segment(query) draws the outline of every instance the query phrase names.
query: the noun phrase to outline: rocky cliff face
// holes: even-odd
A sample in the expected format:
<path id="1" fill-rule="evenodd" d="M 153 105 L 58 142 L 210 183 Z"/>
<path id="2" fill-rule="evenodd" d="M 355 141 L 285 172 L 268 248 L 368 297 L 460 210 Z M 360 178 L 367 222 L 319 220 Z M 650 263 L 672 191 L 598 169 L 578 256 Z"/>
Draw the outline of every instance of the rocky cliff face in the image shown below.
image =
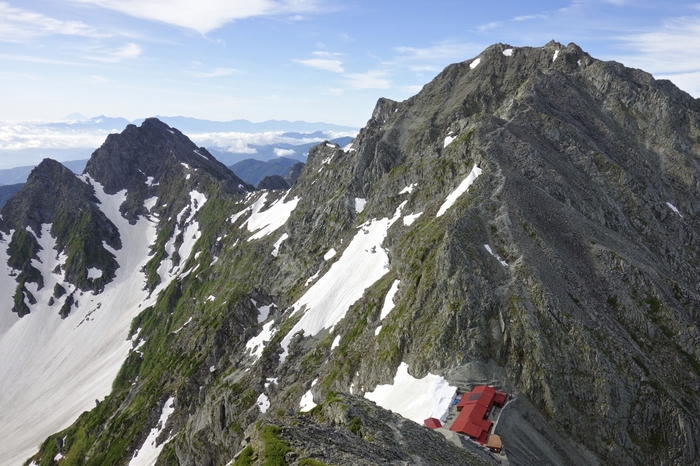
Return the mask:
<path id="1" fill-rule="evenodd" d="M 454 447 L 447 440 L 367 402 L 379 386 L 437 379 L 461 390 L 486 382 L 514 395 L 497 425 L 511 464 L 689 464 L 698 462 L 700 364 L 699 319 L 700 103 L 668 83 L 615 63 L 596 60 L 576 46 L 550 43 L 541 48 L 491 46 L 474 59 L 449 66 L 417 95 L 401 103 L 381 98 L 368 123 L 348 149 L 328 142 L 311 149 L 305 167 L 289 191 L 236 194 L 223 181 L 202 210 L 171 194 L 176 207 L 160 209 L 159 237 L 147 269 L 147 286 L 161 293 L 133 322 L 130 333 L 134 346 L 114 383 L 112 393 L 101 405 L 47 441 L 35 461 L 61 453 L 89 464 L 122 463 L 154 449 L 160 464 L 258 464 L 278 458 L 279 464 L 377 464 L 477 464 L 498 462 L 498 458 Z M 201 235 L 187 229 L 187 214 L 177 202 L 197 212 Z M 174 191 L 173 182 L 161 177 L 160 196 Z M 173 251 L 187 244 L 188 255 L 175 261 Z M 114 157 L 130 157 L 128 149 L 114 145 Z M 128 176 L 108 188 L 113 192 L 131 182 Z M 144 169 L 142 184 L 158 173 Z M 413 412 L 382 402 L 407 417 Z M 124 215 L 138 215 L 138 207 L 129 208 Z"/>

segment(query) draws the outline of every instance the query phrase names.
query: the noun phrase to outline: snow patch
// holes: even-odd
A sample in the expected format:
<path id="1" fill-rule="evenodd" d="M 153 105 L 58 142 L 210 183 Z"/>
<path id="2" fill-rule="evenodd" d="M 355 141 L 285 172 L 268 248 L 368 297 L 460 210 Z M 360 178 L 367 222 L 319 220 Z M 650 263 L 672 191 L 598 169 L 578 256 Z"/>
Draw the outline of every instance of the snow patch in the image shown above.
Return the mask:
<path id="1" fill-rule="evenodd" d="M 403 223 L 405 226 L 409 226 L 413 224 L 417 218 L 418 219 L 421 216 L 423 212 L 417 212 L 419 213 L 404 216 L 403 219 Z"/>
<path id="2" fill-rule="evenodd" d="M 256 360 L 260 358 L 266 345 L 271 341 L 276 332 L 276 329 L 272 329 L 272 325 L 274 324 L 274 321 L 270 321 L 270 322 L 264 325 L 260 334 L 255 337 L 251 338 L 246 344 L 246 348 Z"/>
<path id="3" fill-rule="evenodd" d="M 300 401 L 300 412 L 309 412 L 318 405 L 313 401 L 313 395 L 311 391 L 312 390 L 308 390 L 302 397 Z"/>
<path id="4" fill-rule="evenodd" d="M 451 135 L 449 135 L 445 137 L 443 147 L 446 148 L 456 139 L 456 137 Z"/>
<path id="5" fill-rule="evenodd" d="M 365 397 L 380 406 L 399 414 L 408 419 L 422 425 L 424 420 L 430 417 L 440 419 L 443 424 L 447 417 L 450 405 L 455 396 L 457 388 L 452 386 L 442 377 L 428 373 L 423 379 L 415 379 L 408 372 L 408 365 L 402 361 L 397 371 L 393 384 L 378 385 L 374 391 L 365 393 Z"/>
<path id="6" fill-rule="evenodd" d="M 162 449 L 173 437 L 169 438 L 159 445 L 156 445 L 156 440 L 164 429 L 167 422 L 170 416 L 174 411 L 174 398 L 170 397 L 165 403 L 162 409 L 162 413 L 156 426 L 152 428 L 148 436 L 140 449 L 136 450 L 128 466 L 154 466 Z"/>
<path id="7" fill-rule="evenodd" d="M 389 259 L 387 253 L 381 246 L 389 229 L 401 216 L 401 212 L 407 201 L 404 201 L 397 209 L 393 217 L 379 220 L 373 219 L 358 227 L 358 232 L 339 258 L 331 267 L 293 306 L 295 312 L 304 312 L 303 316 L 282 340 L 283 353 L 279 361 L 284 361 L 290 341 L 297 332 L 304 331 L 307 336 L 316 334 L 325 328 L 333 328 L 345 315 L 351 305 L 362 297 L 366 289 L 372 285 L 389 271 Z"/>
<path id="8" fill-rule="evenodd" d="M 470 69 L 474 69 L 475 68 L 480 64 L 481 60 L 481 58 L 477 58 L 477 59 L 471 62 L 469 66 L 470 66 Z"/>
<path id="9" fill-rule="evenodd" d="M 380 332 L 383 326 L 381 325 L 379 325 L 375 330 L 375 336 L 379 336 L 378 335 Z"/>
<path id="10" fill-rule="evenodd" d="M 288 202 L 286 199 L 288 194 L 275 201 L 267 210 L 261 210 L 265 204 L 267 198 L 268 192 L 264 192 L 252 205 L 232 216 L 230 220 L 233 224 L 243 215 L 250 212 L 250 217 L 240 227 L 246 226 L 249 232 L 255 233 L 247 240 L 250 241 L 261 238 L 272 233 L 284 225 L 296 207 L 300 199 L 298 196 Z"/>
<path id="11" fill-rule="evenodd" d="M 404 194 L 411 194 L 414 190 L 416 186 L 417 188 L 417 183 L 412 183 L 411 185 L 407 186 L 400 191 L 399 194 L 399 195 Z"/>
<path id="12" fill-rule="evenodd" d="M 364 210 L 366 203 L 366 199 L 360 198 L 355 198 L 355 209 L 357 214 L 359 214 Z"/>
<path id="13" fill-rule="evenodd" d="M 102 270 L 95 268 L 91 267 L 87 269 L 87 275 L 89 279 L 96 279 L 102 277 L 103 273 Z"/>
<path id="14" fill-rule="evenodd" d="M 552 62 L 553 61 L 554 63 L 558 57 L 560 51 L 558 50 L 556 50 L 553 56 Z"/>
<path id="15" fill-rule="evenodd" d="M 471 185 L 482 172 L 482 171 L 478 166 L 474 166 L 469 174 L 457 188 L 448 196 L 436 215 L 436 217 L 442 216 L 456 201 L 460 196 L 466 192 Z"/>
<path id="16" fill-rule="evenodd" d="M 507 49 L 506 49 L 502 52 L 504 56 L 508 56 L 508 57 L 512 56 L 513 52 L 513 49 L 511 48 Z"/>
<path id="17" fill-rule="evenodd" d="M 345 153 L 349 153 L 350 152 L 355 151 L 355 150 L 353 146 L 353 142 L 350 142 L 350 143 L 343 147 L 342 149 Z"/>
<path id="18" fill-rule="evenodd" d="M 273 302 L 269 305 L 262 306 L 258 307 L 258 305 L 256 301 L 251 299 L 251 300 L 256 308 L 259 312 L 258 319 L 258 323 L 263 323 L 268 317 L 270 313 L 271 308 L 276 305 Z"/>
<path id="19" fill-rule="evenodd" d="M 667 206 L 682 218 L 683 218 L 683 216 L 680 212 L 678 208 L 673 205 L 672 203 L 668 202 L 666 202 Z"/>
<path id="20" fill-rule="evenodd" d="M 312 282 L 319 277 L 320 273 L 320 270 L 319 270 L 305 282 L 305 286 L 307 286 Z"/>
<path id="21" fill-rule="evenodd" d="M 386 295 L 380 316 L 380 320 L 383 320 L 393 309 L 395 305 L 393 301 L 398 289 L 400 282 L 399 280 L 395 280 Z"/>
<path id="22" fill-rule="evenodd" d="M 508 266 L 507 262 L 502 259 L 498 254 L 494 252 L 488 244 L 484 244 L 485 249 L 501 263 L 504 267 L 508 267 Z"/>
<path id="23" fill-rule="evenodd" d="M 326 253 L 325 253 L 323 257 L 325 261 L 327 261 L 336 256 L 337 253 L 335 249 L 333 248 L 332 248 Z"/>
<path id="24" fill-rule="evenodd" d="M 263 414 L 267 412 L 267 411 L 271 405 L 269 398 L 263 393 L 261 393 L 256 401 L 256 405 L 258 406 L 260 410 Z"/>
<path id="25" fill-rule="evenodd" d="M 337 347 L 340 343 L 341 337 L 340 335 L 337 335 L 332 343 L 331 347 L 331 351 L 332 350 Z"/>
<path id="26" fill-rule="evenodd" d="M 273 251 L 270 253 L 275 257 L 277 257 L 279 253 L 279 249 L 281 245 L 285 240 L 289 238 L 289 234 L 285 233 L 274 243 L 273 247 Z"/>

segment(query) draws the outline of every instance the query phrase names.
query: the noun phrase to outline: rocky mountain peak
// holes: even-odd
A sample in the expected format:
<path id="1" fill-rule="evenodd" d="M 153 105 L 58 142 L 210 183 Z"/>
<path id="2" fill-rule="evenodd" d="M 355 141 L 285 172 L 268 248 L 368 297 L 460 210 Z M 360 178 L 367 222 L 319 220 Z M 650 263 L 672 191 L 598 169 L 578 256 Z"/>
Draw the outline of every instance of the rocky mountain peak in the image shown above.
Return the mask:
<path id="1" fill-rule="evenodd" d="M 169 126 L 156 118 L 147 118 L 140 126 L 128 125 L 122 133 L 109 135 L 103 145 L 95 151 L 86 166 L 84 173 L 102 185 L 109 195 L 127 189 L 127 198 L 122 207 L 123 214 L 132 222 L 140 215 L 145 214 L 143 203 L 145 199 L 158 195 L 160 182 L 168 183 L 181 181 L 194 188 L 203 178 L 221 185 L 224 190 L 231 193 L 245 193 L 253 189 L 216 159 L 204 147 L 198 147 L 186 136 L 178 130 Z"/>

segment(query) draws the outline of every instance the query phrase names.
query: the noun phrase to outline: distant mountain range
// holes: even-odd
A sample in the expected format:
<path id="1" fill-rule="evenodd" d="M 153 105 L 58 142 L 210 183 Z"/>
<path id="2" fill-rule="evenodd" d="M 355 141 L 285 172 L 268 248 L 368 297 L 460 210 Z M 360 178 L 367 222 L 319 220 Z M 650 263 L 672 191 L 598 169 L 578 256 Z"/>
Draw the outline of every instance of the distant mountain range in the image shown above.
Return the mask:
<path id="1" fill-rule="evenodd" d="M 282 156 L 303 160 L 312 146 L 325 140 L 354 137 L 357 133 L 357 128 L 320 122 L 314 123 L 298 121 L 272 120 L 256 123 L 245 120 L 235 120 L 223 122 L 184 117 L 158 117 L 161 121 L 178 128 L 198 145 L 205 147 L 225 165 L 231 165 L 247 158 L 266 160 Z M 115 118 L 102 115 L 87 119 L 79 114 L 72 114 L 57 122 L 44 122 L 0 123 L 0 128 L 6 135 L 0 143 L 0 169 L 25 168 L 11 174 L 0 173 L 0 185 L 24 182 L 27 174 L 26 167 L 30 169 L 47 157 L 61 162 L 87 160 L 95 149 L 102 144 L 107 135 L 121 132 L 128 124 L 141 125 L 145 119 L 130 121 L 124 118 Z"/>

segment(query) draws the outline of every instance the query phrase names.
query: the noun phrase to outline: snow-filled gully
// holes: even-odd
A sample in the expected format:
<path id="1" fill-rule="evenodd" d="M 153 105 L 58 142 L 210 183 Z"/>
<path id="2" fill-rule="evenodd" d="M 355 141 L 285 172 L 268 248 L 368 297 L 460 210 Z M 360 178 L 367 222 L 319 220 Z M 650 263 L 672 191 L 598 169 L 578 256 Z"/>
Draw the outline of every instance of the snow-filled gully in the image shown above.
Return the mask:
<path id="1" fill-rule="evenodd" d="M 126 197 L 126 191 L 111 195 L 106 194 L 99 183 L 85 177 L 94 187 L 103 212 L 119 229 L 123 248 L 113 252 L 119 265 L 115 278 L 99 295 L 77 291 L 74 296 L 77 302 L 66 319 L 61 319 L 58 313 L 64 298 L 49 306 L 48 302 L 56 283 L 60 283 L 70 292 L 76 289 L 63 281 L 63 277 L 53 273 L 53 267 L 66 258 L 56 257 L 55 240 L 50 235 L 50 225 L 43 225 L 39 241 L 43 249 L 33 263 L 42 273 L 46 285 L 39 291 L 33 284 L 30 290 L 37 299 L 37 304 L 30 306 L 30 314 L 20 319 L 12 311 L 12 294 L 0 297 L 0 450 L 0 466 L 19 465 L 36 452 L 41 442 L 48 436 L 69 426 L 82 412 L 93 408 L 96 400 L 102 399 L 110 393 L 113 380 L 132 347 L 132 342 L 127 339 L 131 322 L 136 315 L 155 301 L 159 291 L 168 285 L 173 276 L 168 276 L 151 295 L 144 289 L 145 277 L 141 270 L 150 259 L 149 251 L 156 238 L 156 223 L 148 218 L 142 218 L 133 226 L 119 214 L 119 207 Z M 0 244 L 0 288 L 14 291 L 16 284 L 7 265 L 7 237 Z"/>

